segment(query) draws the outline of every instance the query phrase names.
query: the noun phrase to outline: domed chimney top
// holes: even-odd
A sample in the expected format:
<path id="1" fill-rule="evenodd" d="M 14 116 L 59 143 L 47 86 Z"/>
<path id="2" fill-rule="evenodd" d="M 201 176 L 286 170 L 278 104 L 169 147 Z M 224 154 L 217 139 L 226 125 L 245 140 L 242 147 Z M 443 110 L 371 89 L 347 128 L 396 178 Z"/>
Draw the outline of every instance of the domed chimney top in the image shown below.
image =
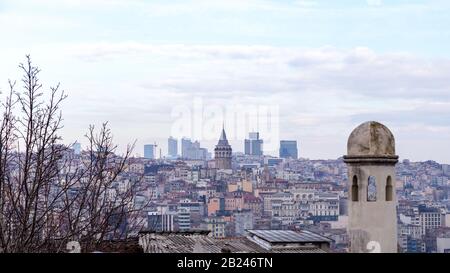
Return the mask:
<path id="1" fill-rule="evenodd" d="M 375 121 L 369 121 L 358 126 L 349 136 L 347 147 L 347 156 L 343 157 L 348 161 L 348 159 L 386 159 L 389 161 L 393 161 L 397 162 L 398 157 L 395 153 L 395 140 L 391 131 L 384 125 Z"/>

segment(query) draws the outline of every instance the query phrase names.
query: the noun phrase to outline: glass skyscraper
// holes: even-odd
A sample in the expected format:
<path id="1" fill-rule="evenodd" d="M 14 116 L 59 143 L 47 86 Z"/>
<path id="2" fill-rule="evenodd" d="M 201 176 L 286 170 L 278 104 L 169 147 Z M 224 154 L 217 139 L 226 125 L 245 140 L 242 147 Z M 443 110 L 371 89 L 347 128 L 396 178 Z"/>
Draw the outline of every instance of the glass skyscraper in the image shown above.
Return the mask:
<path id="1" fill-rule="evenodd" d="M 168 140 L 168 156 L 172 158 L 176 158 L 178 155 L 178 140 L 172 137 L 169 137 Z"/>
<path id="2" fill-rule="evenodd" d="M 298 152 L 297 145 L 297 141 L 293 140 L 281 140 L 280 143 L 279 157 L 282 158 L 287 158 L 298 159 Z"/>
<path id="3" fill-rule="evenodd" d="M 144 158 L 149 159 L 154 159 L 155 157 L 154 155 L 155 145 L 151 144 L 146 144 L 148 145 L 144 145 Z"/>
<path id="4" fill-rule="evenodd" d="M 246 155 L 256 155 L 261 156 L 263 153 L 262 148 L 263 140 L 259 138 L 259 132 L 250 132 L 249 135 L 249 139 L 245 139 L 245 150 L 244 150 Z"/>

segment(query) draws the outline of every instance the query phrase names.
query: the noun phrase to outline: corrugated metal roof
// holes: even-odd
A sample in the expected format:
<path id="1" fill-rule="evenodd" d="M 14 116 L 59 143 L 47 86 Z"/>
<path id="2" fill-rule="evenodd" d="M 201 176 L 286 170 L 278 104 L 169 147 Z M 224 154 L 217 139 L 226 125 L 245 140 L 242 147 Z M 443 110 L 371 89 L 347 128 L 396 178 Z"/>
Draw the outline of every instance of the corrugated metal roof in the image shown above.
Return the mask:
<path id="1" fill-rule="evenodd" d="M 298 232 L 290 230 L 248 230 L 249 233 L 258 237 L 268 242 L 273 243 L 303 243 L 326 242 L 331 242 L 332 240 L 328 238 L 312 232 L 304 230 Z"/>
<path id="2" fill-rule="evenodd" d="M 237 253 L 323 253 L 325 251 L 315 246 L 276 247 L 269 250 L 264 248 L 257 243 L 245 237 L 217 239 L 202 234 L 162 233 L 149 233 L 145 234 L 141 234 L 141 236 L 145 237 L 146 245 L 143 252 L 150 253 L 220 253 L 224 252 Z"/>
<path id="3" fill-rule="evenodd" d="M 326 251 L 319 248 L 303 248 L 299 247 L 297 248 L 289 248 L 273 249 L 272 248 L 271 253 L 327 253 Z"/>

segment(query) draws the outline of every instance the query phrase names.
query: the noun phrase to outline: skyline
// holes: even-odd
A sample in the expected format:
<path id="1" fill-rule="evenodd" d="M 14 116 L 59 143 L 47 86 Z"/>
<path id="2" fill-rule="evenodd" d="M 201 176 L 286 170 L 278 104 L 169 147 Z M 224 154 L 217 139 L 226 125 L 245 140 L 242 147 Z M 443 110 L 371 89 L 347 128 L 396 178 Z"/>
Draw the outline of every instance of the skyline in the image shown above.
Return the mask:
<path id="1" fill-rule="evenodd" d="M 338 4 L 321 1 L 176 1 L 169 3 L 158 1 L 117 1 L 36 0 L 32 1 L 1 1 L 0 6 L 0 32 L 4 38 L 0 47 L 0 92 L 6 94 L 8 78 L 20 81 L 18 65 L 28 53 L 42 70 L 41 79 L 45 88 L 60 83 L 69 96 L 62 106 L 64 120 L 63 137 L 65 142 L 82 141 L 89 124 L 99 125 L 108 120 L 120 149 L 137 139 L 135 153 L 143 154 L 143 144 L 158 142 L 164 153 L 174 120 L 171 114 L 175 107 L 192 104 L 195 98 L 202 98 L 205 104 L 216 104 L 223 107 L 234 101 L 246 104 L 279 106 L 280 139 L 298 140 L 299 157 L 315 159 L 335 159 L 345 154 L 348 134 L 360 123 L 375 119 L 387 125 L 396 137 L 398 156 L 415 161 L 433 160 L 450 164 L 450 56 L 447 46 L 450 41 L 450 19 L 446 17 L 450 9 L 449 1 L 345 1 Z M 221 121 L 214 139 L 198 141 L 211 152 L 220 134 Z M 243 151 L 243 140 L 230 138 L 233 151 Z"/>

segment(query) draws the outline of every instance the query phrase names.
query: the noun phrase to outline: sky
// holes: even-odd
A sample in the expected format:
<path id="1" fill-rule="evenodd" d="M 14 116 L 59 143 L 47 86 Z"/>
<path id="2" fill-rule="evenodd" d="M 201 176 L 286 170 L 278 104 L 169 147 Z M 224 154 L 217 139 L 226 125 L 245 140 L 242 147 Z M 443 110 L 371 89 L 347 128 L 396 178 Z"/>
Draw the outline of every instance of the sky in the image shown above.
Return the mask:
<path id="1" fill-rule="evenodd" d="M 397 153 L 402 158 L 416 161 L 431 160 L 450 164 L 450 1 L 440 0 L 421 1 L 355 0 L 330 1 L 312 0 L 283 1 L 237 0 L 218 1 L 212 0 L 155 1 L 135 0 L 1 0 L 0 5 L 0 90 L 4 94 L 8 87 L 8 79 L 20 79 L 19 63 L 24 61 L 25 54 L 31 54 L 33 62 L 41 68 L 41 80 L 47 90 L 59 82 L 69 96 L 63 105 L 64 127 L 61 132 L 65 142 L 79 141 L 84 144 L 83 136 L 91 123 L 97 126 L 107 120 L 121 149 L 136 139 L 135 154 L 142 155 L 144 143 L 157 143 L 165 155 L 168 135 L 173 135 L 184 109 L 193 110 L 199 102 L 202 110 L 212 106 L 227 111 L 231 106 L 240 105 L 247 109 L 276 108 L 276 138 L 298 140 L 300 157 L 315 159 L 335 159 L 345 154 L 347 138 L 353 129 L 363 121 L 376 120 L 388 126 L 396 137 Z M 234 151 L 242 151 L 244 135 L 236 133 L 234 122 L 213 114 L 204 121 L 201 134 L 186 135 L 200 140 L 201 144 L 211 150 L 219 137 L 223 121 Z M 244 131 L 261 130 L 257 124 L 248 124 Z M 238 121 L 243 119 L 235 109 L 235 116 Z M 274 147 L 266 153 L 277 155 Z M 192 114 L 187 120 L 199 120 Z"/>

